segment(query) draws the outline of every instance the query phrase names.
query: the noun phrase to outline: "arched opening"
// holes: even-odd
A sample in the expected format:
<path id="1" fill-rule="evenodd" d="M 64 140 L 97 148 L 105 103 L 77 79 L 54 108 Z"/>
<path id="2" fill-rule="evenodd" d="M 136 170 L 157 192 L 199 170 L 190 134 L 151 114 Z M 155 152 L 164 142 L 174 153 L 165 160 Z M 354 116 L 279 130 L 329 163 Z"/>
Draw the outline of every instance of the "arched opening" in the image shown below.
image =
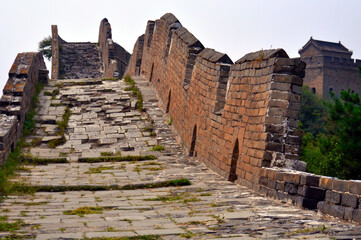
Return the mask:
<path id="1" fill-rule="evenodd" d="M 166 108 L 166 113 L 170 112 L 169 111 L 171 99 L 171 89 L 169 92 L 167 105 Z"/>
<path id="2" fill-rule="evenodd" d="M 312 93 L 315 94 L 316 93 L 316 89 L 314 88 L 312 88 Z"/>
<path id="3" fill-rule="evenodd" d="M 237 163 L 239 158 L 239 147 L 238 138 L 235 143 L 235 145 L 233 149 L 232 157 L 231 162 L 230 172 L 228 180 L 233 182 L 237 180 L 238 176 L 236 174 Z"/>
<path id="4" fill-rule="evenodd" d="M 15 146 L 13 142 L 11 145 L 11 152 L 14 152 L 15 148 Z"/>
<path id="5" fill-rule="evenodd" d="M 197 125 L 194 126 L 194 127 L 192 139 L 190 150 L 189 152 L 189 156 L 193 156 L 196 157 L 197 155 L 196 151 L 195 153 L 195 148 L 197 133 Z"/>
<path id="6" fill-rule="evenodd" d="M 151 82 L 153 77 L 153 75 L 154 63 L 152 63 L 151 71 L 150 76 L 149 82 Z"/>

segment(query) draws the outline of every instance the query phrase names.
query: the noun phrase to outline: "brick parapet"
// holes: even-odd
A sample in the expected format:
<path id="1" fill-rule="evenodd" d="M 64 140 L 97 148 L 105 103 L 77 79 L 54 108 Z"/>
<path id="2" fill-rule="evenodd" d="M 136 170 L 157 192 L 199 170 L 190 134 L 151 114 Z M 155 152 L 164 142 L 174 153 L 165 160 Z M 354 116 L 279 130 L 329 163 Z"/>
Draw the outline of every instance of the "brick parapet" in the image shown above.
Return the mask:
<path id="1" fill-rule="evenodd" d="M 142 56 L 140 74 L 155 88 L 163 108 L 171 120 L 173 130 L 177 133 L 179 141 L 191 157 L 195 156 L 225 178 L 281 200 L 287 199 L 297 205 L 309 208 L 317 208 L 317 204 L 323 201 L 326 192 L 317 182 L 320 177 L 297 170 L 305 170 L 306 165 L 299 158 L 302 133 L 297 127 L 305 65 L 300 59 L 290 59 L 284 50 L 280 49 L 260 51 L 248 54 L 234 63 L 227 56 L 212 49 L 204 48 L 198 40 L 181 26 L 179 21 L 167 14 L 168 17 L 148 22 L 144 38 L 142 54 L 137 42 L 134 48 L 133 56 Z M 194 42 L 200 43 L 200 51 L 195 53 L 195 59 L 189 58 Z M 132 58 L 128 74 L 139 75 L 134 66 L 136 61 Z M 189 84 L 185 85 L 185 78 L 191 72 Z M 180 25 L 174 30 L 175 23 Z"/>
<path id="2" fill-rule="evenodd" d="M 37 81 L 47 82 L 48 78 L 48 72 L 46 68 L 42 53 L 38 52 L 38 53 L 29 52 L 27 53 L 19 53 L 16 58 L 9 72 L 9 78 L 3 90 L 3 94 L 0 100 L 0 163 L 4 163 L 9 154 L 15 147 L 17 141 L 21 136 L 25 117 L 30 108 L 32 99 L 35 92 Z"/>
<path id="3" fill-rule="evenodd" d="M 296 171 L 292 171 L 283 169 L 267 168 L 262 168 L 260 172 L 260 179 L 259 184 L 261 193 L 279 200 L 289 202 L 308 209 L 316 209 L 324 214 L 328 214 L 332 216 L 347 220 L 361 223 L 361 180 L 343 180 Z"/>

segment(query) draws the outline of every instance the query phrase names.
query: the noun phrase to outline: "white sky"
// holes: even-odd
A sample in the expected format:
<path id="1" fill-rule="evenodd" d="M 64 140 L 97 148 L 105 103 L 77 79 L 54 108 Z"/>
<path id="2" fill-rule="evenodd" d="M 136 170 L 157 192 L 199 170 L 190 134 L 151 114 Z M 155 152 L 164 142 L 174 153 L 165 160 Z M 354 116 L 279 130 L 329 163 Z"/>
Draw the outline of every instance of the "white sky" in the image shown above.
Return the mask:
<path id="1" fill-rule="evenodd" d="M 292 0 L 246 0 L 185 0 L 179 1 L 167 0 L 139 1 L 131 0 L 123 1 L 108 0 L 104 1 L 88 0 L 63 0 L 59 1 L 31 0 L 0 0 L 0 89 L 2 89 L 8 78 L 8 72 L 18 52 L 36 51 L 39 41 L 51 34 L 51 24 L 58 25 L 59 35 L 65 40 L 70 42 L 83 41 L 97 42 L 100 21 L 106 16 L 112 27 L 113 40 L 122 46 L 131 53 L 137 37 L 144 33 L 147 21 L 157 19 L 167 12 L 172 12 L 188 30 L 196 36 L 205 46 L 228 54 L 234 62 L 249 52 L 271 48 L 284 48 L 290 57 L 298 57 L 298 50 L 308 41 L 311 35 L 315 39 L 336 42 L 340 41 L 349 49 L 353 51 L 353 58 L 361 58 L 361 0 L 304 0 L 300 1 Z"/>

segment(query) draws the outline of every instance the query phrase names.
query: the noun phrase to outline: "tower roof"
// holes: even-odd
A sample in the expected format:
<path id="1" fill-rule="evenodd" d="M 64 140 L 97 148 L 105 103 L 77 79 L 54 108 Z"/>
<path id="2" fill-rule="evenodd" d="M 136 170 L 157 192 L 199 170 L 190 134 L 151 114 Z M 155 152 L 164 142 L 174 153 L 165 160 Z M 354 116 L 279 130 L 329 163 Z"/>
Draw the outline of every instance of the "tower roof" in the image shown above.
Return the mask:
<path id="1" fill-rule="evenodd" d="M 324 41 L 313 39 L 311 36 L 310 40 L 299 50 L 300 55 L 305 49 L 312 45 L 314 46 L 321 51 L 327 51 L 341 53 L 351 54 L 353 53 L 339 42 L 337 43 Z"/>

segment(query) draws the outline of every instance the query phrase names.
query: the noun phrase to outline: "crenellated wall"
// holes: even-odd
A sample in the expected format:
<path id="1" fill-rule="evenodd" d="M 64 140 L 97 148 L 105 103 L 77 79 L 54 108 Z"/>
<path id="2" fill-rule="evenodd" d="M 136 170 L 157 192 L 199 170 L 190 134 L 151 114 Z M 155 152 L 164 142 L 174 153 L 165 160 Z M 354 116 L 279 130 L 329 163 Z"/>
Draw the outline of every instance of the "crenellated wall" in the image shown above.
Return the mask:
<path id="1" fill-rule="evenodd" d="M 82 42 L 67 42 L 60 38 L 58 34 L 58 30 L 56 25 L 52 25 L 52 79 L 65 79 L 88 78 L 119 78 L 123 76 L 130 58 L 130 54 L 123 48 L 112 40 L 111 27 L 107 19 L 106 18 L 101 21 L 99 29 L 98 43 Z"/>
<path id="2" fill-rule="evenodd" d="M 32 99 L 34 95 L 37 82 L 39 81 L 46 83 L 48 79 L 48 71 L 45 64 L 42 53 L 29 52 L 25 53 L 19 53 L 16 58 L 9 72 L 9 78 L 3 90 L 3 94 L 0 100 L 0 163 L 2 165 L 12 150 L 15 148 L 17 140 L 21 137 L 26 114 L 27 114 L 30 108 Z"/>
<path id="3" fill-rule="evenodd" d="M 156 89 L 164 111 L 168 114 L 174 131 L 178 134 L 178 139 L 191 156 L 196 157 L 227 179 L 246 186 L 267 195 L 308 208 L 319 208 L 321 212 L 336 215 L 330 210 L 332 203 L 326 197 L 327 191 L 339 194 L 349 194 L 346 190 L 342 193 L 332 187 L 326 189 L 320 182 L 323 177 L 305 173 L 306 164 L 299 160 L 302 132 L 297 128 L 304 72 L 306 64 L 298 59 L 290 59 L 284 50 L 280 49 L 260 51 L 248 54 L 234 63 L 226 54 L 204 47 L 202 43 L 184 27 L 174 15 L 168 13 L 155 21 L 148 21 L 143 41 L 143 35 L 138 38 L 126 74 L 143 76 Z M 361 204 L 352 205 L 351 212 L 355 211 L 355 217 L 337 216 L 339 217 L 360 222 L 359 208 Z M 356 183 L 358 191 L 351 193 L 359 199 L 361 192 L 361 183 Z M 336 207 L 344 208 L 347 204 L 340 201 Z"/>

